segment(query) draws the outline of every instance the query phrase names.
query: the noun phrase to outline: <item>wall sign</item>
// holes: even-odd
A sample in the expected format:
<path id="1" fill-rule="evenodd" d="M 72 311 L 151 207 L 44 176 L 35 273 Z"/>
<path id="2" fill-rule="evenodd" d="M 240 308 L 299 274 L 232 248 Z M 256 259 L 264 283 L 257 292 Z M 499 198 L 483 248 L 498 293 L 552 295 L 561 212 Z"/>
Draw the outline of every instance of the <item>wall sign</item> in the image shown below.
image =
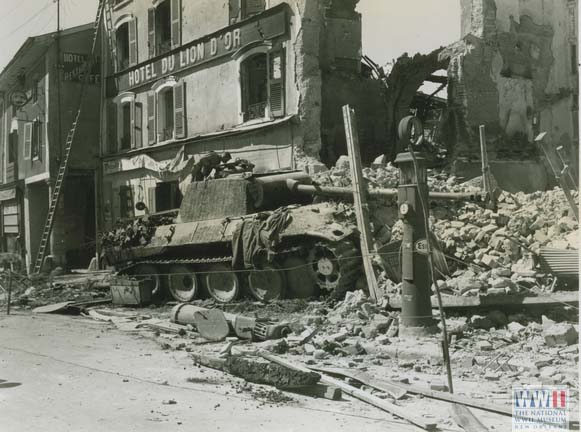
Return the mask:
<path id="1" fill-rule="evenodd" d="M 81 82 L 86 78 L 89 84 L 100 84 L 100 74 L 99 57 L 89 62 L 89 56 L 86 54 L 64 52 L 62 61 L 63 67 L 63 77 L 64 81 L 77 82 Z M 85 76 L 89 73 L 88 77 Z"/>
<path id="2" fill-rule="evenodd" d="M 228 27 L 213 34 L 181 46 L 164 55 L 134 67 L 130 70 L 109 78 L 109 80 L 117 80 L 117 92 L 121 92 L 153 82 L 161 78 L 232 54 L 241 48 L 253 43 L 268 40 L 286 34 L 287 22 L 286 6 L 272 9 L 273 13 L 269 15 L 262 14 L 254 19 L 250 19 Z"/>
<path id="3" fill-rule="evenodd" d="M 28 102 L 28 98 L 25 92 L 20 90 L 14 90 L 10 95 L 10 101 L 12 105 L 18 108 L 20 108 L 24 106 Z"/>

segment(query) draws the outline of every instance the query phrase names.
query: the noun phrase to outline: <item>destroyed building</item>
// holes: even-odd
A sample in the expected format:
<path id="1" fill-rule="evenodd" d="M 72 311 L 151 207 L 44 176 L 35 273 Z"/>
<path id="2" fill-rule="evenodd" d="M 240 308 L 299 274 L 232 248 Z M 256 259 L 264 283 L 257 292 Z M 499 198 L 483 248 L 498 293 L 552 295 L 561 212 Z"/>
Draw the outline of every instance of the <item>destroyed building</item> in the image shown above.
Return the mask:
<path id="1" fill-rule="evenodd" d="M 231 153 L 232 157 L 250 160 L 257 172 L 303 167 L 303 160 L 333 162 L 346 151 L 341 106 L 348 103 L 360 110 L 360 137 L 365 160 L 369 160 L 381 152 L 385 142 L 382 84 L 361 74 L 361 15 L 355 11 L 357 0 L 321 0 L 296 2 L 232 0 L 186 2 L 178 0 L 154 1 L 135 0 L 113 2 L 104 45 L 110 54 L 102 66 L 106 81 L 105 120 L 102 126 L 103 180 L 103 214 L 106 227 L 116 220 L 178 207 L 193 162 L 202 154 L 211 150 Z M 141 211 L 135 209 L 136 202 L 143 202 L 147 208 Z"/>
<path id="2" fill-rule="evenodd" d="M 492 169 L 499 182 L 510 190 L 532 191 L 545 189 L 549 182 L 549 173 L 536 158 L 538 149 L 533 142 L 535 136 L 544 131 L 548 132 L 551 145 L 565 147 L 570 165 L 577 169 L 579 149 L 578 96 L 578 55 L 577 2 L 573 0 L 529 1 L 505 0 L 462 0 L 461 40 L 449 46 L 441 53 L 440 58 L 449 60 L 448 114 L 445 125 L 447 136 L 454 157 L 478 158 L 480 151 L 478 127 L 485 124 L 490 160 L 505 160 L 492 163 Z M 463 162 L 459 172 L 466 173 L 474 170 L 475 165 Z M 527 183 L 510 184 L 518 178 L 526 178 Z"/>
<path id="3" fill-rule="evenodd" d="M 54 227 L 50 236 L 48 254 L 53 256 L 54 265 L 87 266 L 95 251 L 95 169 L 97 165 L 99 121 L 98 104 L 87 104 L 78 119 L 75 119 L 80 96 L 81 82 L 88 72 L 88 87 L 85 97 L 98 101 L 100 87 L 99 68 L 93 64 L 88 68 L 87 61 L 91 40 L 93 25 L 87 24 L 59 32 L 29 37 L 0 74 L 0 177 L 1 251 L 21 255 L 28 269 L 36 258 L 60 165 L 65 153 L 65 143 L 68 131 L 74 120 L 78 125 L 78 139 L 70 157 L 68 174 L 64 181 L 64 193 L 56 210 Z"/>

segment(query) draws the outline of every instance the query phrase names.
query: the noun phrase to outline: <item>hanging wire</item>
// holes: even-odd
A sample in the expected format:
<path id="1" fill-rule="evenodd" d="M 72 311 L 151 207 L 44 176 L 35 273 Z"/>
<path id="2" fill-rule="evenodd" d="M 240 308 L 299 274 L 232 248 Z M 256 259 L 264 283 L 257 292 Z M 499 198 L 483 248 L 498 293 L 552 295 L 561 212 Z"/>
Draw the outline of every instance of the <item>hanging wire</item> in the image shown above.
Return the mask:
<path id="1" fill-rule="evenodd" d="M 16 28 L 8 32 L 2 36 L 0 36 L 1 39 L 10 39 L 15 36 L 19 36 L 19 31 L 36 18 L 47 9 L 51 6 L 52 2 L 52 0 L 50 0 L 47 4 L 30 17 L 23 23 Z"/>

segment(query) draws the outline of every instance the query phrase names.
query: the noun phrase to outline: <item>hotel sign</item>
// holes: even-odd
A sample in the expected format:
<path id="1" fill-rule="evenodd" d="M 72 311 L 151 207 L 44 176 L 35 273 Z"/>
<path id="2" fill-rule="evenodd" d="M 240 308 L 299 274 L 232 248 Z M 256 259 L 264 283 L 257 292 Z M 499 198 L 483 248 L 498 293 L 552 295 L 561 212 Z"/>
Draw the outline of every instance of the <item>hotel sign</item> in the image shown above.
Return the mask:
<path id="1" fill-rule="evenodd" d="M 86 80 L 90 84 L 100 84 L 100 72 L 99 59 L 98 57 L 91 61 L 87 54 L 64 52 L 63 54 L 62 61 L 63 77 L 64 81 L 79 82 Z"/>
<path id="2" fill-rule="evenodd" d="M 233 54 L 238 50 L 250 44 L 267 40 L 286 34 L 287 21 L 285 8 L 273 8 L 277 11 L 268 15 L 264 14 L 231 26 L 213 34 L 181 46 L 164 55 L 134 67 L 128 71 L 116 75 L 113 79 L 117 79 L 117 91 L 121 92 L 151 83 L 165 76 L 172 75 L 184 70 L 196 67 L 217 59 Z"/>

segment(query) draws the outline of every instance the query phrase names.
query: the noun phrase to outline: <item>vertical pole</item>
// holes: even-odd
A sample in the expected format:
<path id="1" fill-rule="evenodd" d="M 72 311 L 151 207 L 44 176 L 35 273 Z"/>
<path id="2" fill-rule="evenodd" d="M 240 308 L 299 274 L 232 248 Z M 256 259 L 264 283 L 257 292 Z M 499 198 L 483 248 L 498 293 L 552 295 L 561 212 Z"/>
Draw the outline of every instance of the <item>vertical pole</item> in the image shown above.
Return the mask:
<path id="1" fill-rule="evenodd" d="M 567 175 L 571 182 L 571 184 L 576 190 L 577 186 L 577 183 L 570 166 L 568 165 L 564 155 L 563 153 L 564 151 L 563 145 L 556 148 L 556 150 L 557 154 L 563 166 L 563 168 L 561 172 L 561 175 Z"/>
<path id="2" fill-rule="evenodd" d="M 348 104 L 343 107 L 343 113 L 347 145 L 350 162 L 353 188 L 354 204 L 360 236 L 361 249 L 365 273 L 368 287 L 371 298 L 377 302 L 380 297 L 379 288 L 374 274 L 372 257 L 375 252 L 372 248 L 372 238 L 369 219 L 369 208 L 367 202 L 367 191 L 364 183 L 357 130 L 357 126 L 355 112 Z"/>
<path id="3" fill-rule="evenodd" d="M 488 163 L 486 142 L 485 127 L 484 125 L 479 125 L 479 132 L 481 155 L 481 164 L 482 168 L 483 184 L 485 193 L 492 193 L 491 188 L 489 174 L 489 167 Z"/>
<path id="4" fill-rule="evenodd" d="M 10 315 L 11 301 L 12 281 L 12 274 L 11 269 L 8 269 L 8 285 L 7 304 L 7 315 Z"/>
<path id="5" fill-rule="evenodd" d="M 56 45 L 56 84 L 57 106 L 57 129 L 58 155 L 59 163 L 56 165 L 60 165 L 62 157 L 62 130 L 61 95 L 61 63 L 60 24 L 60 0 L 57 0 L 57 22 Z"/>
<path id="6" fill-rule="evenodd" d="M 566 183 L 563 179 L 561 174 L 557 167 L 553 164 L 549 153 L 544 143 L 544 139 L 547 135 L 546 131 L 541 133 L 534 139 L 539 145 L 542 150 L 549 165 L 554 174 L 557 181 L 561 187 L 572 210 L 574 218 L 579 222 L 579 211 L 577 206 Z"/>
<path id="7" fill-rule="evenodd" d="M 486 198 L 489 208 L 493 208 L 496 207 L 495 198 L 492 183 L 488 158 L 486 138 L 485 129 L 485 125 L 480 125 L 479 129 L 481 156 L 482 173 L 483 183 Z"/>
<path id="8" fill-rule="evenodd" d="M 427 254 L 429 267 L 430 280 L 434 287 L 437 297 L 442 327 L 442 345 L 443 355 L 446 367 L 447 373 L 448 386 L 450 393 L 454 393 L 451 365 L 451 360 L 449 352 L 449 345 L 446 320 L 441 294 L 437 283 L 435 266 L 433 260 L 431 238 L 431 232 L 429 226 L 429 218 L 428 201 L 426 197 L 430 196 L 427 187 L 427 179 L 425 184 L 418 184 L 418 189 L 422 188 L 426 191 L 422 194 L 421 189 L 419 195 L 421 203 L 423 222 L 426 235 Z M 412 159 L 415 173 L 417 178 L 419 170 L 418 162 L 412 148 L 409 152 Z"/>

